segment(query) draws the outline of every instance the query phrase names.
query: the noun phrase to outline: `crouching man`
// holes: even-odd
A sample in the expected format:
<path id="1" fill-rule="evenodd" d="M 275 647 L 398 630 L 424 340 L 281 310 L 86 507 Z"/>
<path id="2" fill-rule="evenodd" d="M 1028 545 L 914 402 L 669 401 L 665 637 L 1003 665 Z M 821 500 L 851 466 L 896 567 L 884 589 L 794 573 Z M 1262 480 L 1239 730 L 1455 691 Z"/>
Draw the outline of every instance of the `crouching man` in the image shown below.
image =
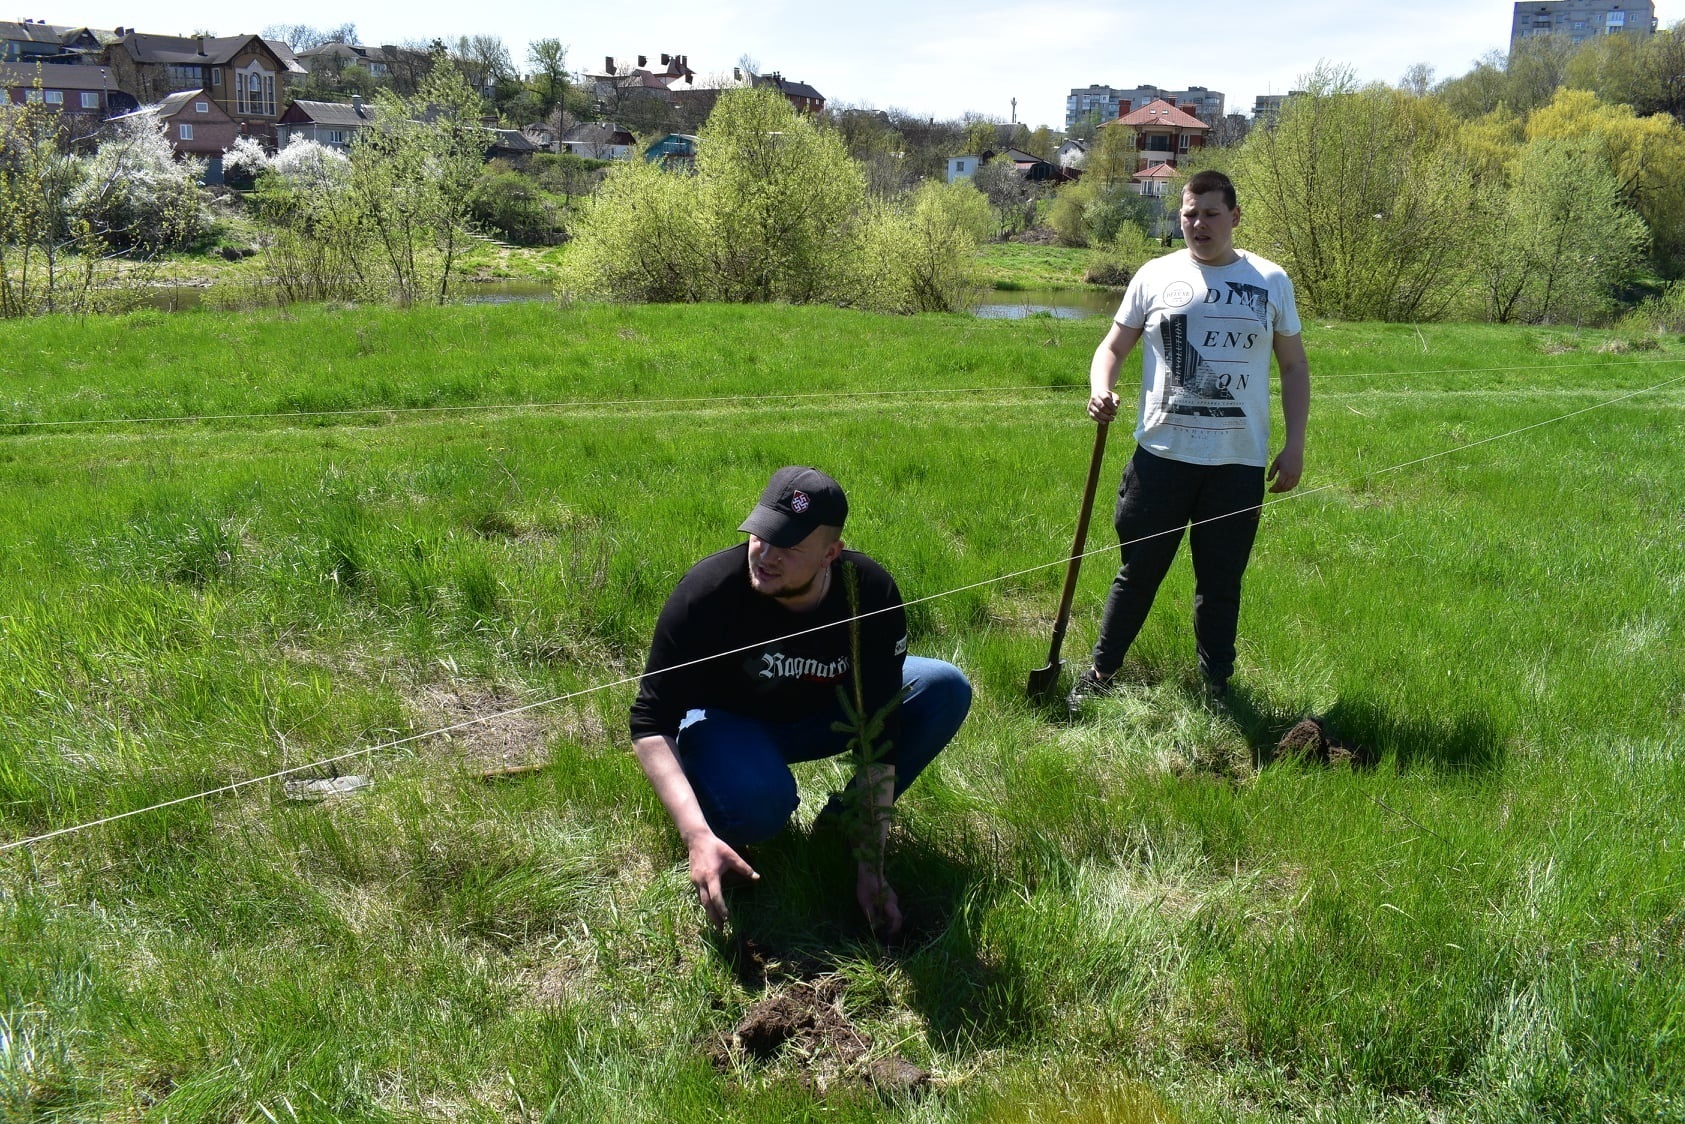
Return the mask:
<path id="1" fill-rule="evenodd" d="M 720 927 L 727 919 L 721 884 L 724 877 L 759 878 L 738 849 L 773 837 L 786 825 L 800 801 L 789 765 L 845 753 L 850 735 L 832 729 L 846 718 L 837 691 L 854 698 L 856 672 L 851 656 L 848 568 L 852 568 L 858 588 L 860 685 L 868 717 L 906 691 L 887 719 L 878 742 L 890 748 L 849 787 L 861 814 L 847 817 L 858 864 L 856 896 L 874 930 L 894 934 L 902 921 L 896 895 L 884 877 L 883 856 L 893 802 L 950 741 L 968 713 L 972 690 L 961 672 L 949 663 L 906 655 L 906 623 L 899 590 L 890 575 L 866 554 L 845 549 L 841 536 L 849 505 L 835 480 L 811 467 L 791 466 L 776 471 L 741 530 L 749 540 L 696 562 L 676 587 L 660 614 L 629 725 L 638 760 L 688 848 L 691 879 L 710 922 Z M 835 795 L 821 815 L 840 814 L 843 806 Z"/>

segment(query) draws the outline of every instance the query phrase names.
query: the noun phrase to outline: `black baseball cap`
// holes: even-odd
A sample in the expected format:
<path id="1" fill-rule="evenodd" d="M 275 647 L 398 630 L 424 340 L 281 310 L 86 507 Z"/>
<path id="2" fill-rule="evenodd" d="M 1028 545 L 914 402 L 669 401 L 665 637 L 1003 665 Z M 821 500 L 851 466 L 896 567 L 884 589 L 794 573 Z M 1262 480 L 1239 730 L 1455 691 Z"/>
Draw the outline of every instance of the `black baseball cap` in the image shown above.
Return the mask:
<path id="1" fill-rule="evenodd" d="M 748 518 L 738 528 L 776 547 L 791 547 L 805 539 L 820 525 L 842 528 L 847 516 L 847 499 L 840 485 L 829 476 L 813 468 L 802 466 L 786 466 L 775 472 Z"/>

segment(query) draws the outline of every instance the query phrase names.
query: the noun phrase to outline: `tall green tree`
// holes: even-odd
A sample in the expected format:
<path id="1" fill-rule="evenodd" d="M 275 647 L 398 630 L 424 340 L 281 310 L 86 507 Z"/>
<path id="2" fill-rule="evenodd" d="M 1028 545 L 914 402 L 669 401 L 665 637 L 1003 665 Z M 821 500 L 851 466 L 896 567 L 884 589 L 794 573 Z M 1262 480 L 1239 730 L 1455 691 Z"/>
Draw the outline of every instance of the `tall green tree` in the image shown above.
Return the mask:
<path id="1" fill-rule="evenodd" d="M 568 85 L 566 66 L 567 47 L 556 38 L 543 38 L 529 44 L 527 60 L 532 71 L 527 84 L 536 97 L 539 118 L 546 118 L 564 104 Z"/>
<path id="2" fill-rule="evenodd" d="M 1469 227 L 1473 239 L 1472 270 L 1490 318 L 1498 322 L 1595 321 L 1613 309 L 1617 289 L 1630 278 L 1641 261 L 1648 235 L 1642 221 L 1625 203 L 1618 183 L 1592 138 L 1566 139 L 1535 139 L 1520 153 L 1510 185 L 1488 184 L 1480 189 L 1479 221 Z"/>
<path id="3" fill-rule="evenodd" d="M 1440 104 L 1379 85 L 1359 87 L 1348 70 L 1321 68 L 1308 79 L 1306 93 L 1287 101 L 1275 126 L 1254 129 L 1234 157 L 1232 169 L 1244 215 L 1242 242 L 1287 267 L 1306 306 L 1320 313 L 1354 319 L 1403 320 L 1438 316 L 1456 296 L 1456 269 L 1473 187 L 1468 161 L 1455 143 L 1458 122 Z"/>
<path id="4" fill-rule="evenodd" d="M 474 185 L 480 174 L 491 137 L 480 124 L 481 100 L 453 66 L 437 65 L 423 79 L 415 96 L 406 98 L 385 91 L 378 97 L 373 127 L 360 132 L 353 147 L 348 192 L 358 215 L 388 272 L 394 296 L 403 304 L 426 299 L 445 302 L 457 261 L 472 237 L 467 224 Z"/>

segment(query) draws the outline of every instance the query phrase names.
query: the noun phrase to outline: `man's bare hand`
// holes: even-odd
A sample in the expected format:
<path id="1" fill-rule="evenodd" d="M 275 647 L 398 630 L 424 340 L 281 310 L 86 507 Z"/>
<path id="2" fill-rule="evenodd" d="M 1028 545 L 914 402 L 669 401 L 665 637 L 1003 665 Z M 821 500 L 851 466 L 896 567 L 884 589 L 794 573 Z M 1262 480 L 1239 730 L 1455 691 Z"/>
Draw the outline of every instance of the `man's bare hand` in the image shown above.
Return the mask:
<path id="1" fill-rule="evenodd" d="M 1111 423 L 1116 416 L 1119 405 L 1119 397 L 1113 392 L 1107 391 L 1100 393 L 1093 393 L 1087 403 L 1087 411 L 1090 417 L 1098 423 Z"/>
<path id="2" fill-rule="evenodd" d="M 729 917 L 722 890 L 722 878 L 735 877 L 753 881 L 759 879 L 759 875 L 728 845 L 709 831 L 690 842 L 689 859 L 691 881 L 698 891 L 700 902 L 711 924 L 718 928 L 723 927 Z"/>
<path id="3" fill-rule="evenodd" d="M 858 865 L 857 888 L 857 900 L 866 916 L 873 931 L 880 936 L 893 937 L 899 932 L 903 921 L 896 894 L 880 870 L 866 862 Z"/>
<path id="4" fill-rule="evenodd" d="M 1303 452 L 1284 448 L 1274 460 L 1267 474 L 1267 479 L 1272 482 L 1269 491 L 1273 493 L 1284 493 L 1292 490 L 1299 484 L 1303 469 Z"/>

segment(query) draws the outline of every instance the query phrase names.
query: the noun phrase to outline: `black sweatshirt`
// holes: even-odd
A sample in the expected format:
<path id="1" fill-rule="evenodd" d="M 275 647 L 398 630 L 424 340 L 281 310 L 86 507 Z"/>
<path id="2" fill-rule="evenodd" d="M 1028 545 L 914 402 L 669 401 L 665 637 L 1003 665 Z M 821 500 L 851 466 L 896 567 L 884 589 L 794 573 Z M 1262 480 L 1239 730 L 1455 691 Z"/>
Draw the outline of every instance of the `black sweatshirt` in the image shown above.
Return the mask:
<path id="1" fill-rule="evenodd" d="M 822 603 L 807 612 L 792 612 L 771 597 L 754 591 L 749 580 L 746 542 L 701 559 L 681 580 L 660 613 L 640 689 L 629 716 L 633 739 L 656 734 L 676 738 L 680 723 L 689 709 L 713 708 L 773 722 L 789 722 L 836 710 L 839 685 L 853 699 L 849 636 L 849 608 L 843 566 L 851 562 L 858 574 L 860 613 L 888 609 L 860 620 L 863 688 L 869 715 L 884 705 L 900 690 L 907 642 L 905 615 L 896 583 L 882 567 L 865 554 L 845 549 L 832 565 L 830 587 Z M 661 670 L 722 652 L 736 653 L 672 671 Z M 893 742 L 898 736 L 898 716 L 892 714 L 882 735 Z"/>

